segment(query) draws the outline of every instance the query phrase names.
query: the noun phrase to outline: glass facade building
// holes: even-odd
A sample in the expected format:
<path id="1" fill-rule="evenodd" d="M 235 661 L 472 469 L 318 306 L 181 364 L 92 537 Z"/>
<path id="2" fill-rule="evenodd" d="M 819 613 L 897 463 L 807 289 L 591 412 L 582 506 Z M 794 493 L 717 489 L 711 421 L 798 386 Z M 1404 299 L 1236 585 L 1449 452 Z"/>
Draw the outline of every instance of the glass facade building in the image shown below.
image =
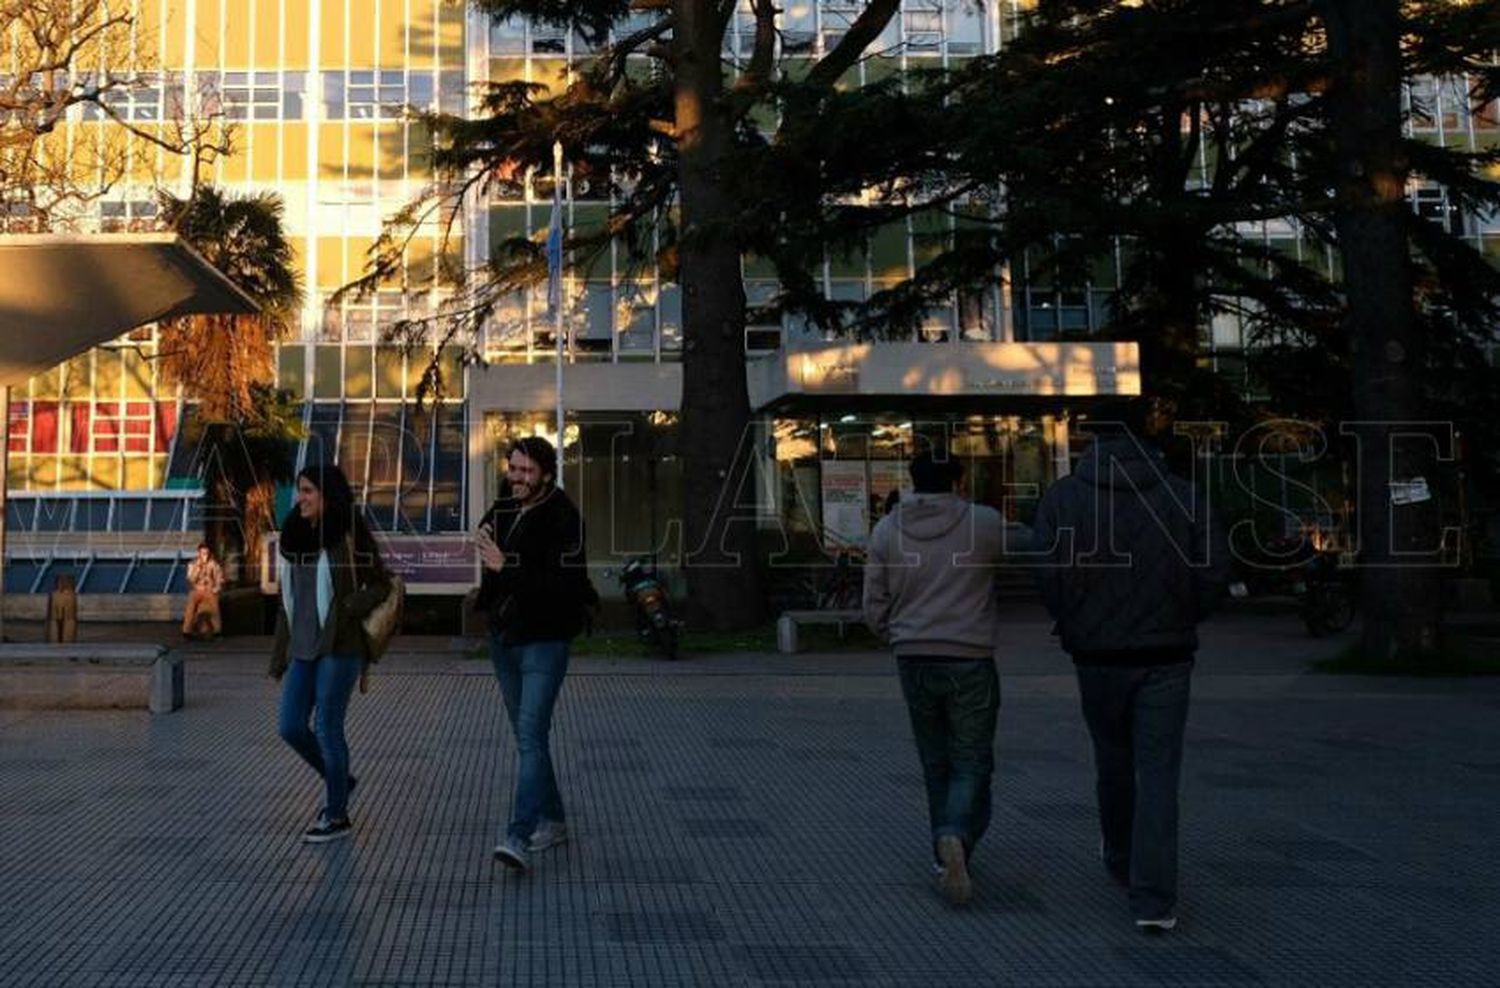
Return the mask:
<path id="1" fill-rule="evenodd" d="M 554 86 L 592 53 L 582 37 L 519 19 L 496 24 L 449 0 L 134 0 L 133 49 L 152 72 L 146 84 L 111 97 L 120 116 L 153 127 L 195 106 L 232 124 L 234 152 L 211 165 L 204 177 L 232 191 L 273 190 L 281 194 L 308 293 L 298 327 L 278 348 L 278 382 L 299 401 L 307 435 L 294 452 L 297 463 L 334 459 L 349 473 L 379 531 L 439 535 L 465 531 L 496 491 L 504 441 L 524 432 L 554 433 L 551 377 L 556 349 L 543 286 L 508 299 L 484 334 L 484 368 L 462 366 L 456 351 L 443 354 L 449 388 L 435 405 L 419 406 L 415 392 L 427 357 L 382 342 L 381 329 L 400 317 L 436 311 L 441 241 L 436 222 L 419 232 L 400 272 L 370 297 L 333 303 L 334 291 L 359 276 L 384 220 L 429 185 L 428 133 L 404 114 L 407 106 L 466 113 L 474 82 L 520 80 Z M 157 377 L 157 335 L 148 326 L 34 379 L 12 393 L 6 591 L 46 591 L 60 565 L 81 576 L 83 592 L 159 592 L 183 587 L 183 560 L 202 532 L 192 406 Z M 604 558 L 670 546 L 680 471 L 673 452 L 680 382 L 681 300 L 677 287 L 616 249 L 565 280 L 565 317 L 575 345 L 569 372 L 565 478 L 578 495 Z M 837 395 L 761 408 L 761 503 L 787 532 L 824 533 L 827 462 L 860 463 L 871 505 L 899 478 L 899 445 L 912 436 L 914 412 L 895 394 L 842 407 Z M 1032 278 L 1024 258 L 989 290 L 962 295 L 930 310 L 911 340 L 937 348 L 1101 340 L 1109 336 L 1104 301 L 1118 283 L 1119 258 L 1104 258 L 1085 285 L 1062 287 Z M 914 416 L 942 420 L 983 467 L 972 478 L 977 497 L 998 502 L 1002 488 L 1042 485 L 1067 463 L 1066 403 L 1013 401 L 1009 392 Z M 903 0 L 899 14 L 844 83 L 852 85 L 997 50 L 1014 34 L 1025 1 Z M 917 219 L 883 230 L 860 255 L 825 260 L 820 276 L 831 298 L 859 300 L 910 275 L 949 219 Z M 542 235 L 549 217 L 551 189 L 519 175 L 459 215 L 450 260 L 475 265 L 504 237 Z M 137 151 L 127 179 L 96 205 L 98 230 L 147 229 L 154 220 L 153 187 L 187 190 L 182 161 L 162 151 Z M 1413 127 L 1435 140 L 1485 148 L 1500 142 L 1496 108 L 1470 113 L 1457 80 L 1414 92 Z M 856 0 L 786 0 L 778 16 L 784 58 L 816 58 L 837 43 L 864 6 Z M 747 326 L 745 346 L 752 361 L 823 341 L 803 320 Z M 1459 217 L 1436 190 L 1414 189 L 1415 205 L 1437 221 L 1465 224 L 1463 231 L 1500 258 L 1500 220 Z M 570 223 L 591 226 L 610 208 L 600 191 L 580 181 L 566 191 Z M 1245 344 L 1241 329 L 1225 316 L 1204 331 L 1215 359 L 1234 360 Z M 725 41 L 730 55 L 748 53 L 755 25 L 749 0 L 741 0 Z M 746 259 L 746 290 L 752 304 L 777 290 L 768 266 Z M 1315 249 L 1296 228 L 1268 223 L 1261 234 L 1296 251 Z M 77 113 L 67 125 L 82 136 L 100 121 Z M 1008 510 L 1027 512 L 1023 495 Z"/>

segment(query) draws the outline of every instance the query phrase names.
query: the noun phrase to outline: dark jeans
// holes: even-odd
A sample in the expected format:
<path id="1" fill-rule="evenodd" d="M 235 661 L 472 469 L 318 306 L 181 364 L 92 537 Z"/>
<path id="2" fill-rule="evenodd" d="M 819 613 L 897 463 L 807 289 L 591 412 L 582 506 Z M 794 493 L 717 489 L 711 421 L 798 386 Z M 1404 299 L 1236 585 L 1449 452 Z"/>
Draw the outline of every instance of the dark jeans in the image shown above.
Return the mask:
<path id="1" fill-rule="evenodd" d="M 1105 863 L 1113 875 L 1129 884 L 1132 913 L 1140 920 L 1171 915 L 1177 900 L 1179 787 L 1184 730 L 1188 710 L 1192 661 L 1153 666 L 1078 665 L 1077 670 L 1082 708 L 1093 742 L 1097 775 L 1096 789 Z"/>
<path id="2" fill-rule="evenodd" d="M 898 660 L 900 679 L 924 776 L 933 843 L 942 836 L 956 835 L 971 853 L 989 825 L 991 814 L 991 778 L 994 767 L 993 745 L 1001 692 L 993 659 L 941 661 L 905 658 Z"/>
<path id="3" fill-rule="evenodd" d="M 525 842 L 543 819 L 563 823 L 565 817 L 550 753 L 550 730 L 554 706 L 567 671 L 570 647 L 569 641 L 548 641 L 509 645 L 492 636 L 492 661 L 517 744 L 518 764 L 514 804 L 507 835 Z"/>
<path id="4" fill-rule="evenodd" d="M 361 658 L 327 655 L 315 660 L 292 660 L 284 674 L 279 711 L 279 733 L 289 746 L 324 778 L 326 791 L 325 814 L 333 820 L 346 818 L 349 787 L 349 755 L 345 732 L 345 721 L 349 700 L 361 673 Z"/>

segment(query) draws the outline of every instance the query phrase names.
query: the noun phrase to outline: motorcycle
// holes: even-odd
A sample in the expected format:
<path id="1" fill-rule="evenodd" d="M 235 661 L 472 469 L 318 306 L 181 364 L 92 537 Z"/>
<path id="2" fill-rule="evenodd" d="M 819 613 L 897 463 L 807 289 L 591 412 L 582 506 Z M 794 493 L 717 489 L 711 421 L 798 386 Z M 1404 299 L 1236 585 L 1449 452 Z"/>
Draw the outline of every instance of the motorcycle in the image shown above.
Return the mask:
<path id="1" fill-rule="evenodd" d="M 1357 612 L 1356 590 L 1352 571 L 1340 566 L 1341 553 L 1324 545 L 1321 541 L 1297 535 L 1273 539 L 1257 565 L 1247 565 L 1237 580 L 1229 585 L 1230 594 L 1237 598 L 1268 596 L 1291 596 L 1297 602 L 1299 615 L 1309 633 L 1315 637 L 1323 637 L 1344 631 L 1352 624 Z"/>
<path id="2" fill-rule="evenodd" d="M 1351 571 L 1339 568 L 1339 553 L 1320 551 L 1309 560 L 1300 580 L 1294 581 L 1293 590 L 1299 596 L 1301 617 L 1309 632 L 1315 637 L 1323 637 L 1344 631 L 1352 624 L 1357 612 L 1356 591 Z"/>
<path id="3" fill-rule="evenodd" d="M 654 644 L 669 661 L 677 659 L 678 635 L 681 622 L 673 618 L 663 582 L 658 574 L 653 558 L 637 557 L 629 560 L 620 571 L 619 578 L 627 602 L 633 607 L 639 637 L 648 647 Z"/>

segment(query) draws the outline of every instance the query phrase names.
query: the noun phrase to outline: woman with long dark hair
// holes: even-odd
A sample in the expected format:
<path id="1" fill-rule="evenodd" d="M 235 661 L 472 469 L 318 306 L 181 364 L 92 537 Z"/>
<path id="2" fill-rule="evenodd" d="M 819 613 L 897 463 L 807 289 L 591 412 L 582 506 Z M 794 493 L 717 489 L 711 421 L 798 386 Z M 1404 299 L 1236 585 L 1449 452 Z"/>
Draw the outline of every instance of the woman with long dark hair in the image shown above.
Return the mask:
<path id="1" fill-rule="evenodd" d="M 318 844 L 347 837 L 351 832 L 347 800 L 354 785 L 344 727 L 348 703 L 365 663 L 372 658 L 361 621 L 390 593 L 390 582 L 372 535 L 355 505 L 348 480 L 338 467 L 328 464 L 307 467 L 297 477 L 296 502 L 284 521 L 280 537 L 281 598 L 270 672 L 283 683 L 279 712 L 279 735 L 325 780 L 325 805 L 302 840 Z"/>

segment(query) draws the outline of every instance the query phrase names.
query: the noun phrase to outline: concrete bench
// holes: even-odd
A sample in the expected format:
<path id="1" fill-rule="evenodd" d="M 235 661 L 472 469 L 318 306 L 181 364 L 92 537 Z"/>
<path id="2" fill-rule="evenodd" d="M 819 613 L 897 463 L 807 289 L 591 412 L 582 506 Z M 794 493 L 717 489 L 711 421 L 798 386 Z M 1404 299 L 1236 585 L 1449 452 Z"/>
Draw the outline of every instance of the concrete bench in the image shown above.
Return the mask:
<path id="1" fill-rule="evenodd" d="M 844 632 L 844 626 L 848 624 L 864 623 L 863 612 L 858 609 L 828 609 L 826 610 L 793 610 L 783 611 L 777 620 L 777 643 L 778 651 L 784 653 L 794 653 L 799 650 L 798 629 L 800 624 L 837 624 L 841 636 Z"/>
<path id="2" fill-rule="evenodd" d="M 185 705 L 185 669 L 182 655 L 157 644 L 119 645 L 84 643 L 0 643 L 0 666 L 24 667 L 31 666 L 75 666 L 149 667 L 148 707 L 152 714 L 170 713 Z"/>

